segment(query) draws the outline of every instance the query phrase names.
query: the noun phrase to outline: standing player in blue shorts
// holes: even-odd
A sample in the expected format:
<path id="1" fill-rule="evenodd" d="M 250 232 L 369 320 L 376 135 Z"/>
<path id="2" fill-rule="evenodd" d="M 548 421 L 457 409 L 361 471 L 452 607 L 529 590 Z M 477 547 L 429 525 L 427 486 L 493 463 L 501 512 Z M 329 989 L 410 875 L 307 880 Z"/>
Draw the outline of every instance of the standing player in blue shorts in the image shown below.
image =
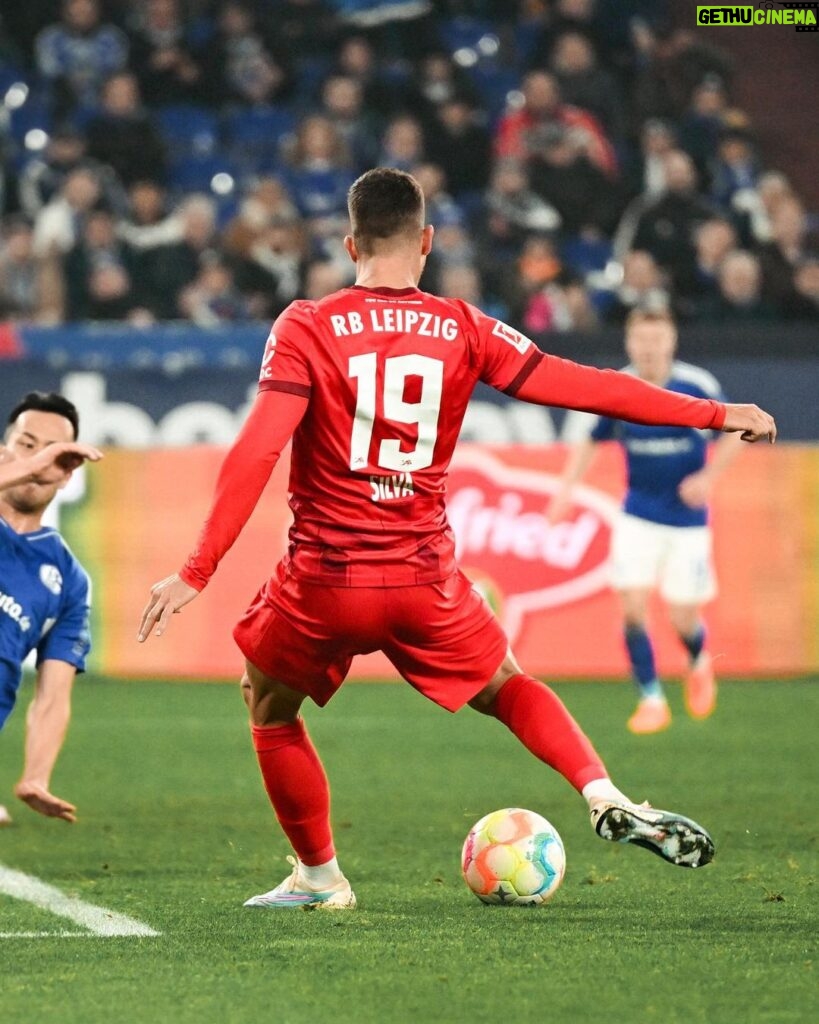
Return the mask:
<path id="1" fill-rule="evenodd" d="M 561 518 L 570 501 L 572 488 L 588 469 L 597 442 L 614 439 L 622 443 L 628 466 L 628 492 L 611 541 L 612 585 L 618 592 L 623 610 L 625 643 L 640 697 L 637 709 L 628 721 L 628 728 L 636 734 L 657 733 L 671 725 L 671 712 L 656 672 L 653 646 L 646 627 L 650 592 L 657 586 L 668 607 L 669 617 L 689 655 L 689 669 L 685 679 L 685 703 L 693 718 L 705 718 L 713 712 L 716 702 L 716 687 L 701 609 L 716 596 L 707 506 L 715 480 L 735 455 L 741 442 L 737 435 L 723 433 L 715 443 L 712 459 L 707 459 L 711 432 L 687 427 L 646 426 L 600 416 L 587 439 L 575 446 L 563 473 L 563 486 L 548 510 L 551 522 Z M 699 398 L 725 401 L 718 381 L 706 370 L 675 360 L 676 330 L 670 314 L 634 311 L 627 321 L 625 347 L 631 363 L 626 371 L 665 389 Z"/>
<path id="2" fill-rule="evenodd" d="M 89 643 L 90 582 L 86 574 L 56 530 L 42 526 L 42 515 L 54 497 L 68 482 L 74 470 L 86 460 L 97 461 L 102 454 L 91 446 L 77 443 L 78 417 L 76 407 L 60 395 L 35 392 L 26 395 L 10 413 L 4 443 L 0 448 L 0 730 L 15 705 L 23 662 L 32 649 L 37 651 L 37 677 L 34 697 L 28 711 L 23 773 L 15 789 L 16 796 L 41 814 L 74 822 L 75 806 L 49 792 L 50 777 L 68 726 L 72 685 L 76 673 L 84 669 Z M 10 823 L 8 812 L 0 806 L 0 824 Z"/>

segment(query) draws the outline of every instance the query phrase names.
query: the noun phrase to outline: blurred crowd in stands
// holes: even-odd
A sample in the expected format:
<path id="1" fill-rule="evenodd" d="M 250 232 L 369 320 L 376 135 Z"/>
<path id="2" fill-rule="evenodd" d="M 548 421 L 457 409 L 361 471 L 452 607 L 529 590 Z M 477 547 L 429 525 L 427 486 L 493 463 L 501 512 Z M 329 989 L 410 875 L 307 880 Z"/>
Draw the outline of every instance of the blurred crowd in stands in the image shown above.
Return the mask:
<path id="1" fill-rule="evenodd" d="M 183 318 L 205 326 L 273 317 L 296 296 L 318 298 L 353 281 L 344 247 L 347 189 L 358 173 L 378 163 L 406 169 L 421 181 L 437 239 L 422 286 L 476 304 L 533 334 L 620 324 L 633 307 L 670 308 L 684 321 L 748 323 L 819 319 L 819 255 L 810 211 L 756 143 L 753 115 L 732 103 L 732 65 L 726 54 L 670 21 L 670 0 L 382 0 L 45 0 L 3 5 L 0 23 L 0 318 L 40 323 L 118 319 L 140 324 Z"/>

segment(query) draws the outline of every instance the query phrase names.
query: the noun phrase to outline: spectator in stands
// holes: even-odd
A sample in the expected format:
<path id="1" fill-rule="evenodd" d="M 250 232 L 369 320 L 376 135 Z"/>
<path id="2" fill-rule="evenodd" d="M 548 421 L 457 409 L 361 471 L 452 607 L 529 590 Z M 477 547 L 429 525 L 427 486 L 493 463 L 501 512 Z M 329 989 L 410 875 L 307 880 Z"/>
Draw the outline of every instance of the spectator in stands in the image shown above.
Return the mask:
<path id="1" fill-rule="evenodd" d="M 249 310 L 256 319 L 273 320 L 294 299 L 301 295 L 302 268 L 305 255 L 305 242 L 304 233 L 297 218 L 275 215 L 262 231 L 254 237 L 240 259 L 236 260 L 236 285 L 248 301 Z"/>
<path id="2" fill-rule="evenodd" d="M 533 155 L 539 144 L 537 140 L 550 130 L 571 129 L 591 164 L 605 174 L 612 175 L 616 172 L 617 164 L 613 148 L 596 118 L 586 111 L 562 103 L 558 84 L 554 76 L 542 71 L 533 71 L 526 75 L 522 83 L 523 107 L 506 113 L 500 120 L 495 137 L 495 151 L 497 156 L 526 160 Z"/>
<path id="3" fill-rule="evenodd" d="M 718 270 L 726 255 L 737 247 L 737 234 L 732 224 L 723 218 L 714 218 L 703 222 L 695 227 L 693 236 L 695 256 L 690 266 L 683 266 L 675 282 L 676 306 L 681 317 L 685 318 L 697 315 L 702 305 L 712 303 L 718 292 Z"/>
<path id="4" fill-rule="evenodd" d="M 112 168 L 121 182 L 127 187 L 136 181 L 151 180 L 163 181 L 165 171 L 165 155 L 163 142 L 152 120 L 142 107 L 137 79 L 131 72 L 120 72 L 110 77 L 102 87 L 100 113 L 90 122 L 87 130 L 88 152 L 91 157 Z"/>
<path id="5" fill-rule="evenodd" d="M 92 168 L 79 167 L 68 174 L 60 191 L 40 211 L 36 218 L 34 230 L 34 248 L 38 256 L 43 256 L 66 253 L 72 248 L 78 237 L 85 218 L 102 196 L 98 176 Z"/>
<path id="6" fill-rule="evenodd" d="M 760 263 L 756 256 L 743 250 L 734 250 L 727 254 L 720 265 L 717 275 L 719 290 L 716 300 L 702 306 L 703 316 L 712 322 L 737 324 L 770 322 L 776 318 L 776 311 L 772 304 L 763 298 L 761 286 L 762 278 Z"/>
<path id="7" fill-rule="evenodd" d="M 772 229 L 771 222 L 774 209 L 782 199 L 794 198 L 794 193 L 790 182 L 784 174 L 776 171 L 769 171 L 759 177 L 755 191 L 745 198 L 742 209 L 747 216 L 752 239 L 759 244 L 765 244 L 772 239 Z"/>
<path id="8" fill-rule="evenodd" d="M 185 314 L 179 303 L 180 293 L 196 279 L 207 256 L 218 255 L 218 240 L 216 234 L 216 213 L 213 201 L 205 195 L 193 194 L 184 199 L 177 211 L 182 228 L 180 241 L 148 250 L 139 256 L 137 267 L 137 275 L 140 287 L 139 304 L 148 309 L 156 319 L 176 319 Z"/>
<path id="9" fill-rule="evenodd" d="M 127 245 L 117 238 L 114 219 L 110 211 L 100 208 L 89 212 L 84 222 L 81 237 L 64 259 L 66 290 L 66 312 L 68 320 L 126 319 L 137 305 L 134 289 L 134 258 Z"/>
<path id="10" fill-rule="evenodd" d="M 62 283 L 59 261 L 56 257 L 37 257 L 34 252 L 32 227 L 26 219 L 20 216 L 7 218 L 4 223 L 0 248 L 0 320 L 19 320 L 43 324 L 52 324 L 60 321 L 62 302 Z"/>
<path id="11" fill-rule="evenodd" d="M 222 240 L 225 251 L 232 256 L 244 260 L 249 257 L 253 248 L 274 223 L 278 225 L 296 224 L 299 219 L 298 212 L 287 191 L 284 184 L 279 178 L 266 177 L 259 180 L 242 201 L 237 215 L 232 219 L 223 232 Z"/>
<path id="12" fill-rule="evenodd" d="M 766 298 L 778 308 L 783 310 L 795 294 L 793 281 L 795 268 L 809 255 L 806 240 L 808 223 L 803 206 L 796 197 L 784 197 L 774 205 L 771 215 L 771 241 L 759 247 L 757 251 L 761 262 L 763 277 L 763 290 Z"/>
<path id="13" fill-rule="evenodd" d="M 526 241 L 518 267 L 517 294 L 509 296 L 514 303 L 512 310 L 516 322 L 520 322 L 527 333 L 537 335 L 553 331 L 588 330 L 596 326 L 596 318 L 587 293 L 581 281 L 563 267 L 553 242 L 546 237 L 532 237 Z"/>
<path id="14" fill-rule="evenodd" d="M 619 253 L 631 248 L 647 250 L 663 268 L 670 270 L 673 279 L 678 279 L 691 272 L 691 266 L 694 261 L 693 234 L 697 225 L 715 216 L 715 208 L 697 193 L 697 182 L 694 164 L 688 155 L 678 150 L 665 155 L 666 191 L 659 196 L 640 196 L 626 211 L 617 232 L 615 251 Z"/>
<path id="15" fill-rule="evenodd" d="M 457 66 L 447 51 L 436 51 L 423 56 L 417 65 L 415 77 L 405 104 L 407 108 L 420 118 L 426 128 L 430 128 L 435 121 L 435 113 L 442 104 L 457 101 L 470 105 L 477 100 L 476 91 L 469 77 L 463 69 Z"/>
<path id="16" fill-rule="evenodd" d="M 141 95 L 149 106 L 187 102 L 196 99 L 201 78 L 201 70 L 195 58 L 192 47 L 188 42 L 186 24 L 181 12 L 179 0 L 146 0 L 141 4 L 134 5 L 139 21 L 130 36 L 130 64 L 139 79 Z"/>
<path id="17" fill-rule="evenodd" d="M 324 60 L 327 54 L 335 50 L 338 28 L 331 3 L 326 0 L 279 0 L 275 10 L 276 35 L 280 46 L 285 52 L 302 56 L 312 60 Z"/>
<path id="18" fill-rule="evenodd" d="M 249 105 L 270 104 L 283 101 L 293 93 L 294 81 L 286 54 L 274 45 L 272 37 L 264 32 L 256 17 L 257 6 L 242 0 L 226 0 L 219 9 L 216 34 L 202 55 L 202 92 L 206 100 L 214 105 L 237 103 Z"/>
<path id="19" fill-rule="evenodd" d="M 38 72 L 51 86 L 56 114 L 71 114 L 76 106 L 87 110 L 94 108 L 101 85 L 108 77 L 124 68 L 128 58 L 128 40 L 115 25 L 101 23 L 99 0 L 64 0 L 62 7 L 62 21 L 46 28 L 38 35 L 36 43 L 36 59 Z"/>
<path id="20" fill-rule="evenodd" d="M 623 103 L 618 83 L 608 71 L 600 67 L 593 43 L 586 34 L 576 31 L 567 31 L 557 37 L 551 54 L 550 67 L 557 80 L 564 102 L 588 111 L 596 117 L 609 139 L 623 139 L 625 127 Z"/>
<path id="21" fill-rule="evenodd" d="M 632 33 L 637 55 L 632 85 L 632 101 L 634 116 L 640 121 L 650 117 L 677 119 L 681 117 L 688 106 L 695 90 L 708 76 L 729 86 L 732 70 L 730 60 L 724 51 L 703 41 L 702 37 L 689 30 L 674 28 L 669 22 L 653 27 L 644 22 Z"/>
<path id="22" fill-rule="evenodd" d="M 68 174 L 86 161 L 86 141 L 78 130 L 66 124 L 58 127 L 51 135 L 43 153 L 28 161 L 20 174 L 19 185 L 19 195 L 21 207 L 27 216 L 34 219 L 42 208 L 60 191 Z"/>
<path id="23" fill-rule="evenodd" d="M 531 234 L 557 231 L 561 225 L 561 217 L 555 208 L 531 189 L 527 172 L 521 162 L 511 159 L 504 159 L 496 162 L 491 175 L 490 186 L 485 195 L 484 204 L 486 215 L 482 220 L 482 227 L 491 251 L 499 248 L 504 253 L 511 248 L 518 249 L 526 237 Z"/>
<path id="24" fill-rule="evenodd" d="M 597 0 L 557 0 L 544 13 L 541 30 L 531 46 L 529 57 L 529 67 L 542 67 L 548 64 L 558 40 L 568 32 L 583 36 L 601 54 L 605 52 L 609 56 L 605 35 L 600 31 L 595 17 Z"/>
<path id="25" fill-rule="evenodd" d="M 349 154 L 340 133 L 330 119 L 319 115 L 312 115 L 301 121 L 290 157 L 290 165 L 286 178 L 286 183 L 300 213 L 306 219 L 309 232 L 319 237 L 346 232 L 347 220 L 346 194 L 354 178 L 351 167 Z"/>
<path id="26" fill-rule="evenodd" d="M 411 168 L 411 172 L 418 182 L 424 195 L 425 205 L 425 214 L 427 222 L 435 226 L 446 224 L 463 224 L 464 218 L 463 211 L 446 189 L 447 181 L 444 172 L 438 165 L 431 163 L 422 163 Z"/>
<path id="27" fill-rule="evenodd" d="M 439 276 L 438 287 L 440 294 L 446 297 L 458 299 L 468 302 L 482 310 L 489 315 L 499 319 L 505 320 L 509 314 L 508 309 L 502 303 L 488 298 L 484 293 L 480 274 L 476 268 L 468 264 L 455 264 L 442 268 Z"/>
<path id="28" fill-rule="evenodd" d="M 398 83 L 390 82 L 381 74 L 373 47 L 363 36 L 350 36 L 341 43 L 337 58 L 336 73 L 353 78 L 360 83 L 363 93 L 363 104 L 365 109 L 377 117 L 384 118 L 391 116 L 406 106 L 407 90 Z"/>
<path id="29" fill-rule="evenodd" d="M 149 250 L 159 246 L 176 243 L 182 239 L 182 224 L 178 217 L 167 212 L 166 203 L 166 194 L 164 188 L 155 181 L 137 181 L 129 188 L 127 213 L 118 226 L 118 235 L 134 250 Z"/>
<path id="30" fill-rule="evenodd" d="M 492 150 L 491 137 L 487 128 L 479 121 L 474 108 L 462 98 L 454 97 L 441 103 L 434 111 L 428 133 L 426 148 L 429 159 L 444 169 L 449 188 L 456 197 L 466 193 L 475 193 L 484 189 L 488 182 L 491 169 Z"/>
<path id="31" fill-rule="evenodd" d="M 666 190 L 665 156 L 677 147 L 676 133 L 670 122 L 659 119 L 649 119 L 642 127 L 640 134 L 640 146 L 639 153 L 630 169 L 628 185 L 628 192 L 635 194 L 642 194 L 647 197 L 658 196 Z"/>
<path id="32" fill-rule="evenodd" d="M 425 159 L 423 134 L 419 120 L 409 115 L 399 115 L 387 124 L 382 140 L 378 164 L 407 171 Z"/>
<path id="33" fill-rule="evenodd" d="M 180 312 L 200 327 L 215 327 L 221 324 L 248 320 L 249 309 L 246 301 L 236 286 L 233 272 L 229 265 L 216 254 L 209 254 L 202 259 L 195 279 L 180 292 L 178 303 Z"/>
<path id="34" fill-rule="evenodd" d="M 687 152 L 694 162 L 700 177 L 704 179 L 716 158 L 719 141 L 725 128 L 728 105 L 727 95 L 723 81 L 717 75 L 708 75 L 693 91 L 688 109 L 680 120 L 679 131 L 680 147 Z"/>
<path id="35" fill-rule="evenodd" d="M 794 278 L 794 292 L 787 302 L 785 308 L 786 315 L 792 319 L 815 322 L 819 320 L 819 257 L 811 256 L 802 261 L 796 268 Z"/>
<path id="36" fill-rule="evenodd" d="M 627 254 L 623 264 L 622 281 L 614 293 L 613 300 L 605 307 L 604 318 L 606 323 L 622 326 L 632 311 L 636 309 L 653 312 L 670 310 L 670 297 L 661 271 L 651 254 L 645 251 L 635 250 Z"/>
<path id="37" fill-rule="evenodd" d="M 747 131 L 736 128 L 728 128 L 723 131 L 719 139 L 716 156 L 711 167 L 711 194 L 716 203 L 727 211 L 734 208 L 737 193 L 745 193 L 755 189 L 759 176 L 760 170 L 754 147 Z"/>
<path id="38" fill-rule="evenodd" d="M 336 291 L 349 283 L 343 272 L 339 263 L 326 260 L 315 260 L 308 265 L 305 276 L 304 297 L 313 301 L 317 301 Z"/>
<path id="39" fill-rule="evenodd" d="M 619 195 L 614 183 L 587 159 L 584 136 L 557 123 L 532 130 L 529 142 L 531 156 L 528 164 L 532 189 L 557 210 L 561 218 L 564 232 L 591 237 L 598 237 L 611 231 L 616 221 L 620 206 Z"/>
<path id="40" fill-rule="evenodd" d="M 361 171 L 376 164 L 378 151 L 378 132 L 372 116 L 365 110 L 363 100 L 363 90 L 360 80 L 348 75 L 334 74 L 327 79 L 322 87 L 321 100 L 321 112 L 332 121 L 343 139 L 356 170 Z"/>

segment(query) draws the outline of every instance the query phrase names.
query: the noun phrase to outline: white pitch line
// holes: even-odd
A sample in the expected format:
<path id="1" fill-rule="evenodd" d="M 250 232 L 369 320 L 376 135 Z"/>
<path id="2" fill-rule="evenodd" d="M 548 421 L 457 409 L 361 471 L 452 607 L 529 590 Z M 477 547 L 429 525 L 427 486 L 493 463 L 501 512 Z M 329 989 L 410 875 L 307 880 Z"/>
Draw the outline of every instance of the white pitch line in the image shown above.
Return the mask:
<path id="1" fill-rule="evenodd" d="M 0 864 L 0 893 L 25 901 L 61 917 L 67 918 L 98 936 L 112 937 L 119 936 L 139 936 L 152 937 L 161 934 L 139 921 L 122 914 L 86 902 L 76 897 L 71 897 L 35 877 Z"/>
<path id="2" fill-rule="evenodd" d="M 94 938 L 105 937 L 96 935 L 90 932 L 72 932 L 68 931 L 50 932 L 30 932 L 0 932 L 0 939 L 23 938 L 21 939 L 42 938 Z"/>

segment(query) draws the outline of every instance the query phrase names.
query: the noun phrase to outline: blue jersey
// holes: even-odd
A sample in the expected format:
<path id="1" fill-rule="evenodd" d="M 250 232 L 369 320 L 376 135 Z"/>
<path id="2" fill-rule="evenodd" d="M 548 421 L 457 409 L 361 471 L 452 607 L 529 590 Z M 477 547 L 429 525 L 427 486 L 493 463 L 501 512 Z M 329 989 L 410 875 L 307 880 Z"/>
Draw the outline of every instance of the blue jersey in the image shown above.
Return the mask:
<path id="1" fill-rule="evenodd" d="M 36 648 L 38 664 L 47 659 L 64 661 L 83 672 L 89 645 L 90 579 L 57 531 L 48 527 L 19 535 L 0 516 L 0 728 L 13 708 L 20 682 L 22 663 L 29 653 Z"/>
<path id="2" fill-rule="evenodd" d="M 707 509 L 689 507 L 679 498 L 678 487 L 684 478 L 702 469 L 705 465 L 711 432 L 688 427 L 639 425 L 600 416 L 591 433 L 591 438 L 596 441 L 615 439 L 622 443 L 627 459 L 628 488 L 623 509 L 629 514 L 660 524 L 681 527 L 704 526 L 707 522 Z M 674 362 L 670 378 L 664 386 L 668 390 L 697 397 L 725 401 L 720 385 L 708 371 L 682 362 Z M 635 372 L 629 367 L 626 372 Z"/>

